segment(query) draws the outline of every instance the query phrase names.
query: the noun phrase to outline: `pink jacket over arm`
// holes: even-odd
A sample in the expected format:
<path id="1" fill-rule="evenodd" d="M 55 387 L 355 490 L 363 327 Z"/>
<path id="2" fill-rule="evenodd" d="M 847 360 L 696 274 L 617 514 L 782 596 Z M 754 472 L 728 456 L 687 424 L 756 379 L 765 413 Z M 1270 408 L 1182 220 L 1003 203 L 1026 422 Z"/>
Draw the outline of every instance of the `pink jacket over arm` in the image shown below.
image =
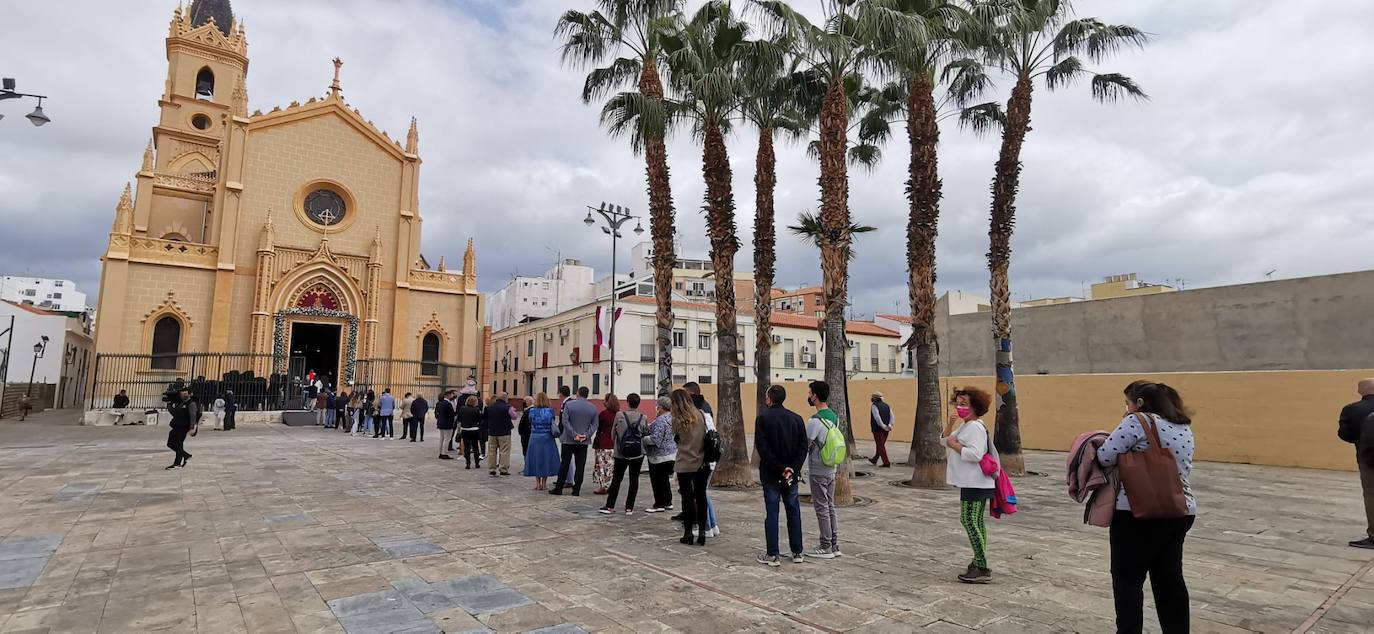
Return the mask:
<path id="1" fill-rule="evenodd" d="M 1101 430 L 1081 434 L 1076 437 L 1066 458 L 1068 495 L 1077 502 L 1086 502 L 1084 517 L 1084 523 L 1101 527 L 1110 527 L 1120 484 L 1116 468 L 1103 468 L 1096 460 L 1097 450 L 1109 436 L 1107 432 Z"/>

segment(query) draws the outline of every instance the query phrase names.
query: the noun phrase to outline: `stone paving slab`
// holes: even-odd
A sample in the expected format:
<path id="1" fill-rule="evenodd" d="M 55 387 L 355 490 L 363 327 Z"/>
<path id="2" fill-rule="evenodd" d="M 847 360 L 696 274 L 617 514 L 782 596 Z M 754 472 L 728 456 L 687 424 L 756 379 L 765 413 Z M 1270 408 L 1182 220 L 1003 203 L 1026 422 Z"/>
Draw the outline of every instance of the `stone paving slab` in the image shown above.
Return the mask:
<path id="1" fill-rule="evenodd" d="M 679 528 L 662 515 L 598 515 L 599 497 L 557 498 L 533 491 L 526 477 L 494 478 L 434 458 L 431 444 L 383 443 L 312 427 L 257 426 L 201 434 L 189 442 L 196 458 L 186 470 L 163 471 L 170 457 L 156 428 L 67 426 L 62 411 L 39 414 L 24 423 L 0 421 L 0 569 L 0 632 L 121 632 L 161 630 L 211 632 L 823 631 L 886 632 L 1105 632 L 1113 629 L 1106 531 L 1081 525 L 1081 509 L 1063 494 L 1061 453 L 1028 453 L 1029 467 L 1050 476 L 1020 478 L 1021 513 L 989 524 L 993 585 L 965 586 L 952 579 L 969 557 L 952 489 L 916 490 L 890 485 L 910 472 L 859 466 L 874 475 L 854 480 L 855 492 L 872 503 L 839 510 L 844 559 L 768 568 L 751 561 L 762 544 L 759 491 L 711 491 L 723 533 L 703 548 L 678 544 Z M 1357 478 L 1349 473 L 1199 463 L 1193 477 L 1202 512 L 1188 542 L 1185 564 L 1196 632 L 1291 632 L 1315 614 L 1314 632 L 1374 631 L 1374 553 L 1345 547 L 1362 525 Z M 814 514 L 803 507 L 806 544 L 816 542 Z M 1158 631 L 1147 597 L 1147 631 Z"/>

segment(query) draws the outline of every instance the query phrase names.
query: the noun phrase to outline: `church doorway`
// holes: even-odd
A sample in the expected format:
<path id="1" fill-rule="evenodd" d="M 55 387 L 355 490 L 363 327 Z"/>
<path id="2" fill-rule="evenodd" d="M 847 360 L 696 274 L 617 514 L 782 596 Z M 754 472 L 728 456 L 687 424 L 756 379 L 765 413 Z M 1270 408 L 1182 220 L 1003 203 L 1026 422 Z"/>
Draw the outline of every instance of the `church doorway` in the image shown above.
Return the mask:
<path id="1" fill-rule="evenodd" d="M 342 326 L 338 324 L 296 322 L 291 324 L 291 332 L 289 348 L 290 362 L 289 366 L 293 372 L 299 371 L 302 378 L 312 369 L 325 384 L 334 386 L 337 390 Z"/>

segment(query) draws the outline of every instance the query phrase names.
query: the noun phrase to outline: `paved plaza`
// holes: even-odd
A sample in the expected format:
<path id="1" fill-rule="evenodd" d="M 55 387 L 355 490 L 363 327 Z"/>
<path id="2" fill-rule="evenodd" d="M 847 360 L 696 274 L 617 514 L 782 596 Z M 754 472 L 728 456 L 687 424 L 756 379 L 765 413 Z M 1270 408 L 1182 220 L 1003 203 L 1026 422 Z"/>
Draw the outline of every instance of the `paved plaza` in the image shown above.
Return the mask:
<path id="1" fill-rule="evenodd" d="M 989 520 L 992 585 L 970 587 L 953 580 L 970 560 L 954 490 L 913 490 L 890 485 L 910 474 L 900 467 L 880 469 L 854 486 L 863 504 L 839 512 L 844 558 L 769 569 L 752 561 L 762 544 L 759 491 L 712 491 L 723 534 L 703 548 L 678 544 L 679 529 L 663 515 L 600 516 L 601 497 L 550 497 L 521 477 L 497 478 L 436 457 L 439 438 L 432 428 L 425 444 L 349 438 L 333 430 L 250 424 L 231 432 L 204 431 L 187 445 L 195 455 L 188 468 L 166 472 L 165 428 L 75 427 L 73 410 L 39 414 L 26 422 L 0 421 L 0 630 L 7 632 L 265 632 L 674 631 L 716 633 L 755 631 L 1109 632 L 1113 627 L 1106 531 L 1081 524 L 1081 509 L 1064 495 L 1062 453 L 1031 453 L 1027 466 L 1047 476 L 1017 479 L 1022 511 L 1009 519 Z M 1193 472 L 1201 516 L 1188 541 L 1185 566 L 1192 595 L 1194 631 L 1374 632 L 1374 552 L 1349 548 L 1363 521 L 1356 475 L 1348 473 L 1202 463 Z M 815 516 L 803 506 L 808 548 L 815 543 Z M 640 488 L 640 507 L 647 506 L 647 475 Z"/>

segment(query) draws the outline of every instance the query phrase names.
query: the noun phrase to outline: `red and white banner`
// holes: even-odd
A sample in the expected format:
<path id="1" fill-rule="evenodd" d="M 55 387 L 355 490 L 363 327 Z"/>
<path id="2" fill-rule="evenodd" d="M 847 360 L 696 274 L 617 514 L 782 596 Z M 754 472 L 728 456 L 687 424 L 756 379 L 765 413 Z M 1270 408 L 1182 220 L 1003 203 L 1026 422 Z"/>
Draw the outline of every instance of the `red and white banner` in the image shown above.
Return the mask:
<path id="1" fill-rule="evenodd" d="M 618 320 L 623 310 L 622 308 L 617 308 L 612 319 L 608 311 L 603 311 L 603 306 L 597 306 L 595 317 L 595 345 L 599 347 L 603 346 L 610 347 L 614 341 L 610 341 L 608 332 L 613 324 L 613 320 Z M 605 323 L 603 327 L 603 320 Z"/>

